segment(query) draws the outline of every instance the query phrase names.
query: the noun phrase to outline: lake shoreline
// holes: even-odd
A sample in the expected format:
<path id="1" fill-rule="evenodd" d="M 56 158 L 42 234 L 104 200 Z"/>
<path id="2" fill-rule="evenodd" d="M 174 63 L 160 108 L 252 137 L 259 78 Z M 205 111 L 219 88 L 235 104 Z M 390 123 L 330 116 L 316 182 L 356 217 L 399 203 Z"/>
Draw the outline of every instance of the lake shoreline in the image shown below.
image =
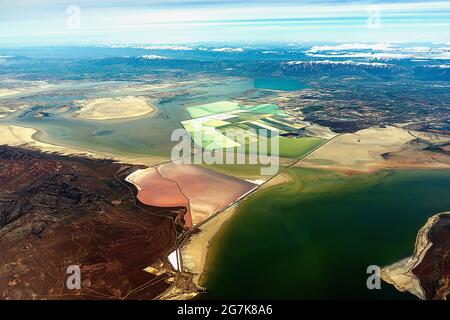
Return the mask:
<path id="1" fill-rule="evenodd" d="M 208 258 L 212 251 L 211 244 L 215 237 L 220 233 L 223 228 L 237 213 L 238 206 L 232 207 L 232 212 L 223 212 L 219 214 L 200 227 L 198 232 L 192 235 L 182 243 L 180 247 L 183 263 L 183 271 L 194 274 L 193 281 L 199 290 L 203 292 L 208 276 Z M 422 170 L 432 172 L 438 170 L 449 170 L 447 166 L 443 168 L 437 167 L 432 167 L 424 165 L 420 166 L 419 165 L 412 167 L 407 166 L 395 168 L 393 167 L 382 167 L 366 172 L 358 172 L 358 174 L 366 175 L 385 170 L 388 171 L 394 170 L 412 172 L 416 170 Z M 252 196 L 258 193 L 258 191 L 266 190 L 270 188 L 292 182 L 293 177 L 289 173 L 284 173 L 274 178 L 270 183 L 255 191 Z M 328 168 L 315 168 L 325 171 L 343 174 L 346 176 L 352 176 L 352 174 L 339 170 L 335 170 Z M 293 169 L 303 169 L 297 166 Z"/>
<path id="2" fill-rule="evenodd" d="M 43 141 L 35 137 L 42 131 L 37 129 L 30 127 L 16 125 L 2 124 L 0 126 L 0 144 L 15 146 L 19 146 L 38 150 L 49 153 L 56 153 L 64 155 L 73 155 L 96 159 L 111 159 L 118 162 L 136 165 L 154 166 L 155 165 L 167 161 L 167 159 L 161 157 L 151 156 L 146 157 L 144 156 L 128 156 L 96 151 L 75 147 L 54 144 Z"/>
<path id="3" fill-rule="evenodd" d="M 237 208 L 237 204 L 228 208 L 198 228 L 198 231 L 185 240 L 180 247 L 183 270 L 193 274 L 193 282 L 199 289 L 203 289 L 204 282 L 205 280 L 208 257 L 211 242 L 220 231 L 225 224 L 229 221 L 236 212 Z"/>

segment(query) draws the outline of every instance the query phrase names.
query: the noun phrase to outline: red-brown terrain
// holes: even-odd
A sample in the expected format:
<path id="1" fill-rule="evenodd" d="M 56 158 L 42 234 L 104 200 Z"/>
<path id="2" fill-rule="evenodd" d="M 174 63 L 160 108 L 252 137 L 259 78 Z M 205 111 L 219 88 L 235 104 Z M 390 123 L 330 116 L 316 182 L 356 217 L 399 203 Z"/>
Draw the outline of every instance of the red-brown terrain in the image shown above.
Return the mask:
<path id="1" fill-rule="evenodd" d="M 439 218 L 433 225 L 428 232 L 427 237 L 432 245 L 426 252 L 421 262 L 411 270 L 417 277 L 424 292 L 426 299 L 445 300 L 450 293 L 450 213 L 443 213 L 438 216 Z"/>
<path id="2" fill-rule="evenodd" d="M 137 197 L 141 203 L 156 207 L 175 207 L 186 208 L 186 212 L 183 217 L 184 221 L 181 222 L 188 228 L 192 228 L 192 221 L 189 208 L 189 199 L 184 194 L 176 182 L 171 180 L 166 179 L 161 176 L 157 168 L 151 167 L 144 170 L 139 170 L 127 177 L 127 180 L 137 186 L 139 189 Z"/>
<path id="3" fill-rule="evenodd" d="M 139 190 L 137 196 L 140 201 L 148 205 L 162 207 L 175 207 L 186 208 L 186 212 L 180 220 L 180 215 L 176 218 L 188 229 L 204 221 L 214 214 L 242 197 L 257 186 L 253 183 L 198 166 L 185 164 L 164 163 L 158 166 L 138 171 L 127 177 L 127 180 L 134 184 Z"/>
<path id="4" fill-rule="evenodd" d="M 186 208 L 158 208 L 147 206 L 135 201 L 131 184 L 125 183 L 123 179 L 138 167 L 105 160 L 96 160 L 42 153 L 25 149 L 0 146 L 0 299 L 128 299 L 155 298 L 170 286 L 168 279 L 174 276 L 164 259 L 167 254 L 175 245 L 177 234 L 186 226 L 177 224 Z M 80 265 L 82 286 L 81 290 L 69 290 L 66 286 L 66 268 L 71 265 Z M 160 272 L 156 275 L 142 270 L 151 265 L 158 265 Z"/>
<path id="5" fill-rule="evenodd" d="M 166 163 L 157 167 L 161 176 L 171 181 L 175 181 L 184 194 L 189 200 L 192 222 L 194 226 L 202 222 L 216 212 L 221 210 L 231 203 L 239 199 L 257 186 L 253 183 L 198 166 L 192 165 L 182 165 L 171 163 Z"/>

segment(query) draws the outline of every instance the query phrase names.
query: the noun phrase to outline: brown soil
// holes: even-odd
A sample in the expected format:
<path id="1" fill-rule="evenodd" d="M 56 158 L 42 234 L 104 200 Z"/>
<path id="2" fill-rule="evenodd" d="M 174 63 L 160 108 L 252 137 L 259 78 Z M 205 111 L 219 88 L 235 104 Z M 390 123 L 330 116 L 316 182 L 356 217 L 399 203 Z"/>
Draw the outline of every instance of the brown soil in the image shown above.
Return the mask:
<path id="1" fill-rule="evenodd" d="M 169 287 L 168 279 L 172 274 L 162 261 L 175 244 L 178 231 L 183 230 L 184 225 L 177 225 L 175 218 L 179 216 L 178 208 L 156 208 L 137 203 L 132 192 L 137 193 L 130 184 L 124 183 L 123 178 L 138 167 L 118 163 L 108 160 L 96 160 L 51 154 L 0 145 L 0 299 L 118 299 L 125 298 L 136 299 L 157 297 Z M 68 265 L 80 265 L 82 288 L 78 290 L 70 290 L 66 288 L 67 270 Z M 163 274 L 157 276 L 143 271 L 148 265 L 160 265 Z"/>

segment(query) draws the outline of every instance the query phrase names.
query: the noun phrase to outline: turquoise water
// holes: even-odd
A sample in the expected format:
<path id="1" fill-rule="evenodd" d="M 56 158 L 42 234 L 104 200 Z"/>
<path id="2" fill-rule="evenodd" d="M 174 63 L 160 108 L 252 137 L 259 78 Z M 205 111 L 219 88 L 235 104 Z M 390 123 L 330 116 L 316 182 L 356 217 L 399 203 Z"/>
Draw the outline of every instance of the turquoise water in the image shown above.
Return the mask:
<path id="1" fill-rule="evenodd" d="M 231 99 L 252 88 L 252 80 L 234 78 L 215 81 L 198 83 L 194 81 L 185 87 L 186 94 L 152 102 L 158 111 L 148 116 L 124 121 L 89 121 L 71 118 L 69 114 L 61 115 L 51 114 L 50 117 L 36 118 L 32 112 L 7 121 L 12 124 L 32 127 L 41 131 L 34 137 L 45 142 L 67 146 L 122 155 L 139 156 L 159 156 L 169 158 L 172 148 L 177 142 L 170 142 L 172 132 L 176 129 L 181 128 L 180 121 L 190 118 L 185 111 L 185 107 L 199 104 Z M 118 93 L 111 94 L 104 90 L 89 92 L 83 95 L 82 88 L 71 86 L 54 94 L 44 94 L 28 98 L 31 105 L 52 105 L 59 107 L 72 101 L 86 98 L 110 96 L 114 96 Z"/>
<path id="2" fill-rule="evenodd" d="M 293 91 L 303 89 L 308 87 L 304 84 L 297 80 L 290 79 L 272 78 L 257 78 L 259 79 L 254 79 L 254 87 L 258 89 L 267 89 L 274 90 L 289 91 Z"/>
<path id="3" fill-rule="evenodd" d="M 370 265 L 385 266 L 412 254 L 417 231 L 425 224 L 427 218 L 439 212 L 450 210 L 450 171 L 423 171 L 411 170 L 385 171 L 367 175 L 344 176 L 330 172 L 308 169 L 291 169 L 293 182 L 261 191 L 242 203 L 237 212 L 214 239 L 208 256 L 206 285 L 208 292 L 203 298 L 338 299 L 411 299 L 412 295 L 398 292 L 391 286 L 383 282 L 381 290 L 368 290 L 366 286 L 366 268 Z"/>
<path id="4" fill-rule="evenodd" d="M 33 113 L 19 114 L 16 118 L 8 119 L 6 123 L 31 127 L 40 131 L 34 137 L 42 141 L 54 144 L 120 155 L 139 156 L 156 156 L 169 158 L 172 149 L 176 143 L 169 140 L 174 129 L 181 128 L 180 121 L 190 119 L 184 108 L 189 106 L 225 100 L 232 100 L 239 96 L 256 87 L 284 90 L 295 90 L 304 86 L 296 80 L 282 79 L 258 79 L 254 80 L 241 78 L 225 78 L 208 81 L 192 81 L 179 88 L 172 88 L 155 90 L 159 92 L 183 90 L 183 94 L 152 101 L 158 111 L 148 116 L 122 121 L 89 121 L 72 118 L 70 114 L 52 114 L 48 117 L 36 118 Z M 84 81 L 59 84 L 45 92 L 35 93 L 21 97 L 23 102 L 33 106 L 58 107 L 69 104 L 73 101 L 91 98 L 111 97 L 129 94 L 151 97 L 152 92 L 144 93 L 138 93 L 129 89 L 120 89 L 125 85 L 132 87 L 134 83 L 120 82 L 94 82 Z"/>

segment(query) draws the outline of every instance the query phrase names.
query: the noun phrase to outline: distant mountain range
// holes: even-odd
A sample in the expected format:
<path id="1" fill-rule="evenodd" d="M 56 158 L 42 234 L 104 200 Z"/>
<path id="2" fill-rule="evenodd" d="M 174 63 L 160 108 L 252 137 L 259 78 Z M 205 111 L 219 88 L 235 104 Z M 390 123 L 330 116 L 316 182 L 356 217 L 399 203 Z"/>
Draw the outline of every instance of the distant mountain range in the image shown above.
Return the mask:
<path id="1" fill-rule="evenodd" d="M 91 78 L 113 77 L 115 79 L 128 79 L 161 69 L 175 69 L 186 72 L 211 72 L 225 75 L 249 77 L 280 76 L 296 78 L 348 76 L 387 77 L 395 75 L 402 75 L 412 79 L 444 81 L 450 81 L 450 62 L 447 56 L 450 49 L 442 45 L 435 47 L 399 47 L 388 45 L 341 44 L 337 45 L 290 48 L 286 47 L 280 48 L 214 47 L 210 48 L 181 46 L 94 47 L 44 47 L 34 50 L 25 48 L 15 49 L 0 49 L 0 74 L 30 73 L 29 70 L 57 79 L 78 79 L 80 75 Z"/>

